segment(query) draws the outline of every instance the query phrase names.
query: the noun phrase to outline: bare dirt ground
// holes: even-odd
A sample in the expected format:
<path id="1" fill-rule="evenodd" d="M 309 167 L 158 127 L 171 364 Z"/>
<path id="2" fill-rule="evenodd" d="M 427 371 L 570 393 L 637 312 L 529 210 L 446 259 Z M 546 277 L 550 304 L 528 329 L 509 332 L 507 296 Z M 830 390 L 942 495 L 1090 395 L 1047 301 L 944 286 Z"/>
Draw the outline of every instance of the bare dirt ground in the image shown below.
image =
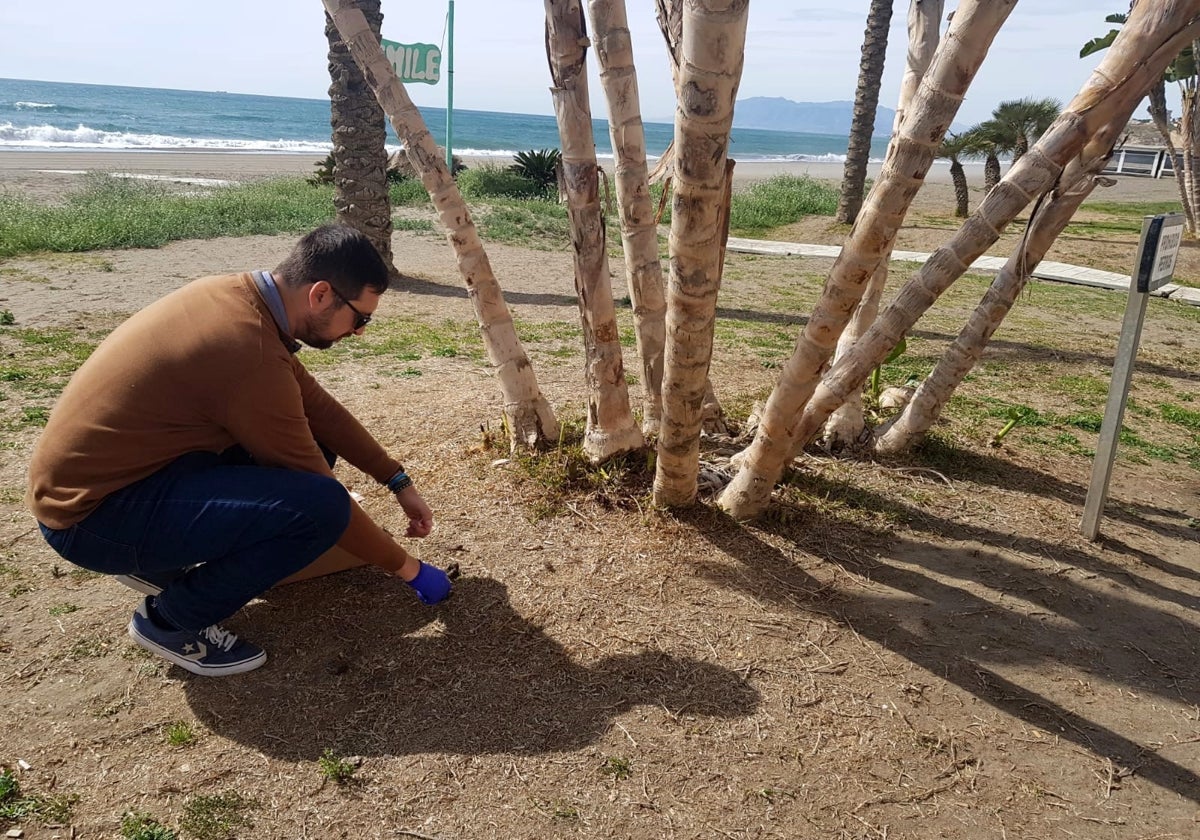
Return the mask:
<path id="1" fill-rule="evenodd" d="M 548 506 L 544 488 L 485 444 L 480 425 L 497 426 L 501 398 L 478 357 L 451 356 L 336 358 L 319 376 L 405 461 L 438 515 L 438 530 L 415 549 L 428 561 L 460 564 L 465 574 L 447 605 L 422 608 L 403 585 L 369 568 L 277 590 L 234 617 L 229 626 L 270 651 L 265 669 L 221 681 L 195 678 L 143 655 L 123 634 L 137 596 L 109 579 L 76 574 L 43 543 L 21 502 L 25 464 L 39 429 L 18 419 L 51 400 L 2 381 L 0 463 L 0 763 L 16 775 L 25 795 L 72 800 L 70 819 L 22 820 L 25 838 L 114 838 L 123 812 L 143 811 L 190 836 L 264 838 L 1068 838 L 1191 838 L 1200 835 L 1200 475 L 1191 461 L 1121 459 L 1100 543 L 1077 534 L 1091 459 L 1015 431 L 999 449 L 968 419 L 950 421 L 923 453 L 884 463 L 804 457 L 791 487 L 763 521 L 739 527 L 707 505 L 675 514 L 649 510 L 637 475 L 626 488 L 579 491 Z M 63 327 L 90 336 L 195 275 L 274 265 L 293 237 L 254 237 L 0 263 L 0 304 L 25 328 Z M 780 333 L 783 347 L 762 351 L 719 339 L 712 380 L 735 414 L 768 392 L 830 261 L 731 256 L 720 306 L 723 319 Z M 1000 331 L 986 361 L 1011 391 L 1048 410 L 1056 398 L 1036 388 L 1061 372 L 1102 376 L 1110 369 L 1121 304 L 1110 292 L 1072 291 L 1080 310 L 1045 310 L 1069 294 L 1038 285 L 1028 295 L 1029 325 Z M 449 250 L 439 237 L 397 234 L 397 258 L 420 282 L 388 296 L 379 318 L 470 324 L 472 316 Z M 567 252 L 488 247 L 519 323 L 537 328 L 577 322 Z M 1167 302 L 1154 302 L 1143 341 L 1137 398 L 1200 399 L 1200 331 Z M 563 416 L 580 416 L 583 397 L 579 350 L 529 341 L 541 388 Z M 918 326 L 920 343 L 933 358 L 983 289 L 978 282 Z M 348 470 L 344 478 L 386 524 L 400 524 L 389 499 Z M 318 762 L 327 749 L 360 765 L 346 785 L 327 780 Z M 21 342 L 0 327 L 0 354 L 17 359 Z M 212 816 L 205 835 L 195 814 Z"/>

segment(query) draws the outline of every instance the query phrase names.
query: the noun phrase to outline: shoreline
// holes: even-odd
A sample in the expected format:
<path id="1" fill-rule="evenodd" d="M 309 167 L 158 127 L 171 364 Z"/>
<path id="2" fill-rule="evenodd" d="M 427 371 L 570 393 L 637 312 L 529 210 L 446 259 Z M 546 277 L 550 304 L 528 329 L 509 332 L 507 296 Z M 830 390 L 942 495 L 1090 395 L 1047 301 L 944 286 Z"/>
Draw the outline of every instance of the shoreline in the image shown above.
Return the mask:
<path id="1" fill-rule="evenodd" d="M 322 156 L 313 154 L 245 151 L 171 150 L 94 150 L 88 149 L 54 151 L 3 149 L 0 153 L 0 183 L 34 175 L 72 174 L 83 171 L 128 172 L 140 174 L 233 179 L 253 179 L 277 176 L 308 176 Z M 781 174 L 806 175 L 822 180 L 841 181 L 844 169 L 843 162 L 821 161 L 739 161 L 735 169 L 735 184 L 748 183 Z M 512 162 L 510 157 L 462 155 L 462 159 L 469 167 L 488 163 L 503 166 Z M 937 161 L 930 173 L 930 182 L 949 182 L 948 167 Z M 876 162 L 868 165 L 868 177 L 877 177 L 882 163 Z M 601 166 L 611 170 L 611 159 L 601 159 Z"/>
<path id="2" fill-rule="evenodd" d="M 82 173 L 94 171 L 139 175 L 157 179 L 192 178 L 247 181 L 276 177 L 305 177 L 314 173 L 320 155 L 247 151 L 167 150 L 80 150 L 46 151 L 2 149 L 0 153 L 0 191 L 15 190 L 37 200 L 56 198 L 78 186 Z M 734 170 L 734 187 L 739 188 L 779 175 L 808 176 L 818 180 L 840 183 L 844 170 L 843 162 L 817 161 L 739 161 Z M 1126 175 L 1114 177 L 1117 185 L 1098 191 L 1092 200 L 1136 202 L 1178 202 L 1178 188 L 1172 178 L 1156 179 Z M 925 184 L 948 190 L 952 188 L 948 161 L 937 160 L 930 169 Z M 501 166 L 511 163 L 511 158 L 488 156 L 461 156 L 468 167 L 489 163 Z M 968 181 L 973 191 L 982 188 L 982 163 L 967 164 Z M 881 162 L 868 163 L 868 178 L 879 177 Z M 611 159 L 600 162 L 611 173 Z"/>

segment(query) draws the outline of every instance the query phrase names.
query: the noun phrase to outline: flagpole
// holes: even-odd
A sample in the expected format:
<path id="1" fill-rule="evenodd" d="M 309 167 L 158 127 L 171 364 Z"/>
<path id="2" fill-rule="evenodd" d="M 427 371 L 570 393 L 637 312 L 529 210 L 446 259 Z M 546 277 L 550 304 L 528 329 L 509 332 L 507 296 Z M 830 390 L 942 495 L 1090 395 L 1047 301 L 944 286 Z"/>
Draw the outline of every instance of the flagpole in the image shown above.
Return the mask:
<path id="1" fill-rule="evenodd" d="M 454 0 L 448 0 L 448 16 L 447 20 L 448 36 L 447 71 L 447 98 L 446 121 L 446 166 L 453 174 L 453 92 L 454 70 Z"/>

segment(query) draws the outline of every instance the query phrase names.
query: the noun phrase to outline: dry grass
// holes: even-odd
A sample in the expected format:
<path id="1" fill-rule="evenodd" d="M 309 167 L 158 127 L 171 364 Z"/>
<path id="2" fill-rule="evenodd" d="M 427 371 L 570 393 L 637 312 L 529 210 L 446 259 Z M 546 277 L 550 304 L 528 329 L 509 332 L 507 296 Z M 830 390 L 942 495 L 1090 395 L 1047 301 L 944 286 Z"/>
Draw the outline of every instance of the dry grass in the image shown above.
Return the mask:
<path id="1" fill-rule="evenodd" d="M 763 520 L 741 527 L 707 505 L 674 514 L 649 506 L 647 463 L 634 457 L 600 472 L 579 462 L 570 429 L 560 451 L 531 462 L 494 448 L 500 394 L 475 355 L 387 349 L 387 324 L 467 322 L 470 312 L 443 244 L 400 234 L 396 251 L 424 280 L 392 297 L 381 314 L 377 340 L 324 366 L 319 375 L 407 463 L 439 517 L 438 531 L 416 549 L 431 562 L 457 562 L 465 573 L 447 605 L 422 608 L 405 587 L 368 568 L 285 588 L 245 608 L 231 625 L 271 652 L 267 668 L 225 681 L 195 679 L 144 655 L 120 636 L 135 596 L 106 578 L 72 575 L 39 539 L 20 501 L 23 467 L 38 427 L 17 420 L 47 397 L 7 381 L 0 413 L 11 426 L 0 452 L 0 715 L 0 762 L 12 769 L 25 796 L 72 796 L 71 828 L 23 820 L 26 838 L 114 836 L 129 811 L 198 837 L 202 826 L 236 837 L 680 837 L 766 838 L 1195 837 L 1200 796 L 1200 686 L 1196 674 L 1200 572 L 1196 406 L 1200 404 L 1200 341 L 1194 314 L 1159 301 L 1151 305 L 1129 421 L 1138 443 L 1124 443 L 1100 544 L 1076 535 L 1095 432 L 1088 417 L 1101 407 L 1122 301 L 1116 295 L 1035 284 L 924 449 L 885 463 L 804 455 Z M 734 256 L 727 271 L 713 378 L 736 426 L 769 390 L 829 262 Z M 580 357 L 565 337 L 575 320 L 567 252 L 490 249 L 520 322 L 544 392 L 565 418 L 581 414 Z M 99 276 L 42 265 L 35 291 L 10 303 L 26 328 L 88 326 L 96 315 L 88 284 L 155 276 L 155 266 L 182 261 L 201 274 L 200 250 L 183 243 L 160 252 L 103 254 L 115 270 Z M 888 379 L 927 369 L 980 295 L 984 280 L 967 278 L 921 323 Z M 220 242 L 223 259 L 263 265 L 289 241 Z M 1008 405 L 1036 408 L 1037 422 L 1019 426 L 998 449 L 988 446 Z M 400 519 L 389 498 L 346 471 L 373 513 L 390 526 Z M 0 331 L 0 349 L 12 363 L 27 345 Z M 330 783 L 342 760 L 354 767 L 348 784 Z"/>

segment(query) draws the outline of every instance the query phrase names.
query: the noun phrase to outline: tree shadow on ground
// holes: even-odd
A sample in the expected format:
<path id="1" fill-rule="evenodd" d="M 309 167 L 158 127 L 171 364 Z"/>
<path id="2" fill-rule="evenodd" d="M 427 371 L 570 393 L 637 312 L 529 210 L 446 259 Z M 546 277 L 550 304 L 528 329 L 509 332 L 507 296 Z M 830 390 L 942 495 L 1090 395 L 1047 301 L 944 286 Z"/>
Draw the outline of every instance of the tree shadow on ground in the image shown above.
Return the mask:
<path id="1" fill-rule="evenodd" d="M 701 575 L 784 609 L 823 614 L 1004 712 L 1072 742 L 1101 759 L 1107 758 L 1194 802 L 1200 802 L 1200 776 L 1150 746 L 1139 743 L 998 672 L 1005 667 L 1064 665 L 1141 694 L 1155 694 L 1179 703 L 1200 704 L 1200 681 L 1196 676 L 1198 628 L 1174 615 L 1137 602 L 1115 587 L 1101 595 L 1081 583 L 1090 574 L 1113 573 L 1103 562 L 1081 552 L 1036 540 L 1020 540 L 1019 551 L 1047 560 L 1044 566 L 1014 560 L 1011 555 L 979 546 L 1014 542 L 1010 535 L 923 516 L 925 530 L 951 541 L 970 540 L 974 545 L 935 544 L 908 537 L 892 538 L 886 550 L 848 558 L 845 544 L 822 534 L 818 516 L 782 525 L 763 522 L 764 530 L 858 578 L 874 583 L 865 589 L 827 584 L 797 566 L 787 555 L 748 527 L 731 528 L 727 519 L 708 509 L 680 514 L 698 534 L 737 563 L 736 571 L 718 564 L 701 564 Z M 1137 589 L 1149 597 L 1173 596 L 1171 600 L 1192 611 L 1200 609 L 1200 600 L 1142 580 Z M 1038 606 L 1025 611 L 1013 608 L 1013 597 Z"/>
<path id="2" fill-rule="evenodd" d="M 1009 460 L 950 445 L 936 438 L 927 438 L 911 452 L 881 460 L 890 465 L 907 464 L 934 469 L 948 480 L 990 485 L 1002 489 L 1057 499 L 1077 507 L 1081 517 L 1087 494 L 1087 487 L 1052 474 L 1022 466 Z M 1188 541 L 1200 536 L 1189 522 L 1193 517 L 1180 511 L 1134 502 L 1115 503 L 1110 500 L 1103 510 L 1105 518 L 1145 528 L 1166 537 Z M 1145 554 L 1138 557 L 1173 574 L 1200 579 L 1200 575 L 1193 570 L 1176 567 Z"/>
<path id="3" fill-rule="evenodd" d="M 235 621 L 272 656 L 266 667 L 233 680 L 187 679 L 186 699 L 200 721 L 217 733 L 270 755 L 291 760 L 315 760 L 327 748 L 358 755 L 540 753 L 577 750 L 600 739 L 616 716 L 637 705 L 661 706 L 668 714 L 730 718 L 752 715 L 759 702 L 759 693 L 734 671 L 657 651 L 607 657 L 591 665 L 574 660 L 560 644 L 515 610 L 502 583 L 485 577 L 460 580 L 450 601 L 433 609 L 420 605 L 404 586 L 370 568 L 279 589 L 246 608 Z"/>
<path id="4" fill-rule="evenodd" d="M 1061 349 L 1047 345 L 993 338 L 985 351 L 984 360 L 989 361 L 1015 359 L 1024 362 L 1053 361 L 1059 363 L 1094 363 L 1106 368 L 1113 367 L 1118 334 L 1115 325 L 1112 339 L 1113 355 Z M 772 324 L 795 329 L 797 337 L 809 319 L 805 314 L 771 312 L 717 305 L 716 316 L 719 321 L 741 321 Z M 574 294 L 521 292 L 509 289 L 503 292 L 507 305 L 559 306 L 577 310 L 578 300 Z M 464 287 L 442 283 L 418 277 L 407 277 L 398 290 L 418 295 L 467 298 L 469 293 Z M 1186 381 L 1200 381 L 1200 372 L 1157 364 L 1143 359 L 1135 362 L 1135 374 L 1171 377 Z M 918 329 L 909 331 L 908 335 L 948 344 L 956 338 L 956 334 Z M 618 308 L 629 306 L 618 301 Z"/>

